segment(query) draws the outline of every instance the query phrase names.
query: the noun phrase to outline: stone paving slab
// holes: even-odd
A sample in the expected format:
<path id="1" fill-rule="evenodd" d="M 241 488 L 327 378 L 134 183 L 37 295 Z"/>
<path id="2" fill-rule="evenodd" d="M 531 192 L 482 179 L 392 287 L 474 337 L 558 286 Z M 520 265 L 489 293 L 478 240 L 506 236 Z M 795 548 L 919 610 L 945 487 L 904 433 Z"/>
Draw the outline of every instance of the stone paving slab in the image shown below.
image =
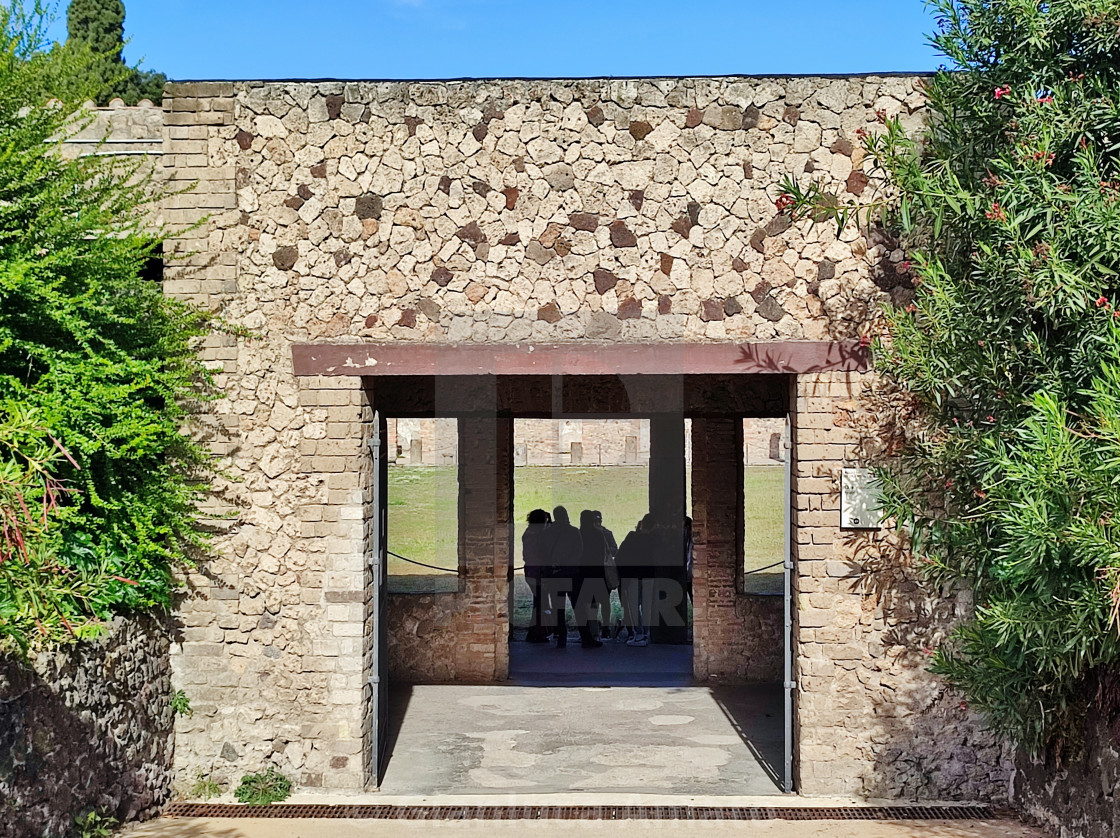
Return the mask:
<path id="1" fill-rule="evenodd" d="M 392 694 L 391 754 L 381 791 L 386 795 L 438 795 L 589 793 L 688 795 L 778 795 L 782 760 L 783 710 L 780 686 L 765 685 L 729 688 L 669 687 L 630 688 L 478 686 L 415 686 Z"/>
<path id="2" fill-rule="evenodd" d="M 668 834 L 676 838 L 1042 838 L 1043 833 L 1014 821 L 993 819 L 989 821 L 762 821 L 740 822 L 620 821 L 605 822 L 585 821 L 478 821 L 458 822 L 322 820 L 239 819 L 235 820 L 163 818 L 143 825 L 128 828 L 122 833 L 129 838 L 319 838 L 405 838 L 437 835 L 441 838 L 520 838 L 527 835 L 547 836 L 551 838 L 651 838 Z"/>

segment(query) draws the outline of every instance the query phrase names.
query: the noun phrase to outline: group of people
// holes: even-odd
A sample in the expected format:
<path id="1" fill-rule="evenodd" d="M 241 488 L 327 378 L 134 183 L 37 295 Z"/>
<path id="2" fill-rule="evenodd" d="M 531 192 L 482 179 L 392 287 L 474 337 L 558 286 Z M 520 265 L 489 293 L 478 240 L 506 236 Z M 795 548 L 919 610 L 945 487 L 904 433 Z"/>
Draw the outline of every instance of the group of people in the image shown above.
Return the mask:
<path id="1" fill-rule="evenodd" d="M 570 602 L 583 648 L 600 648 L 603 640 L 612 637 L 633 646 L 648 646 L 654 627 L 666 627 L 665 637 L 684 638 L 687 630 L 687 599 L 691 594 L 692 539 L 690 518 L 647 514 L 619 545 L 598 510 L 582 510 L 578 528 L 572 525 L 566 507 L 558 506 L 551 512 L 538 508 L 529 513 L 522 541 L 526 581 L 532 594 L 532 615 L 526 640 L 531 643 L 546 643 L 554 637 L 558 647 L 566 647 L 568 636 L 566 609 Z M 611 626 L 611 590 L 617 590 L 623 617 L 618 625 Z"/>

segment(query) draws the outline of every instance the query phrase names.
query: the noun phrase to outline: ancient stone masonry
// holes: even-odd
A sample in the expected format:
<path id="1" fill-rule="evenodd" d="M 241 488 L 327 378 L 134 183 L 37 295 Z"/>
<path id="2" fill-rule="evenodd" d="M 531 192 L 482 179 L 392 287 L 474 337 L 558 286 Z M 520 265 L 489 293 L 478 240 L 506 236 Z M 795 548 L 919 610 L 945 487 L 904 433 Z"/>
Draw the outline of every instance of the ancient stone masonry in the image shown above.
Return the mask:
<path id="1" fill-rule="evenodd" d="M 794 560 L 798 767 L 802 790 L 832 790 L 872 797 L 900 797 L 911 799 L 1006 800 L 1011 753 L 939 680 L 926 673 L 928 646 L 971 606 L 967 598 L 938 598 L 925 589 L 899 557 L 894 531 L 845 531 L 838 528 L 841 467 L 856 461 L 858 436 L 853 425 L 863 389 L 873 386 L 873 376 L 845 372 L 797 376 L 793 398 L 793 556 Z"/>
<path id="2" fill-rule="evenodd" d="M 86 103 L 83 113 L 73 127 L 77 129 L 68 135 L 63 146 L 63 153 L 68 156 L 96 153 L 123 157 L 140 156 L 158 159 L 162 152 L 163 110 L 145 99 L 138 107 L 125 107 L 117 98 L 108 108 L 98 108 L 91 102 Z"/>
<path id="3" fill-rule="evenodd" d="M 75 817 L 92 811 L 124 821 L 154 817 L 172 793 L 173 722 L 169 658 L 170 631 L 167 625 L 155 619 L 127 620 L 118 617 L 101 637 L 37 656 L 29 665 L 9 658 L 0 660 L 0 834 L 4 838 L 70 834 Z"/>
<path id="4" fill-rule="evenodd" d="M 1055 838 L 1113 838 L 1120 820 L 1120 710 L 1115 705 L 1120 676 L 1102 671 L 1088 681 L 1086 701 L 1087 706 L 1080 733 L 1085 739 L 1063 754 L 1050 754 L 1031 757 L 1021 752 L 1016 756 L 1011 795 L 1012 803 L 1023 816 L 1040 824 Z"/>
<path id="5" fill-rule="evenodd" d="M 242 320 L 302 339 L 353 337 L 380 340 L 751 340 L 854 336 L 879 290 L 868 276 L 866 245 L 853 230 L 837 240 L 831 227 L 791 223 L 772 205 L 782 178 L 790 173 L 862 193 L 851 177 L 863 164 L 854 132 L 876 125 L 876 109 L 911 121 L 922 99 L 911 78 L 707 80 L 389 84 L 239 84 L 227 105 L 237 108 L 230 125 L 209 137 L 212 162 L 235 168 L 237 212 L 214 218 L 221 252 L 240 251 L 243 294 L 234 312 Z"/>
<path id="6" fill-rule="evenodd" d="M 327 341 L 425 344 L 832 342 L 860 337 L 881 301 L 905 302 L 910 291 L 901 251 L 857 231 L 792 221 L 773 206 L 784 177 L 814 178 L 856 197 L 874 194 L 856 133 L 879 129 L 877 111 L 916 126 L 923 102 L 917 78 L 860 77 L 384 83 L 194 83 L 169 85 L 164 100 L 163 167 L 172 186 L 196 186 L 167 200 L 164 218 L 189 230 L 167 244 L 166 292 L 216 311 L 241 330 L 213 335 L 199 348 L 226 397 L 213 406 L 210 431 L 223 470 L 211 506 L 229 524 L 204 572 L 189 576 L 190 595 L 179 610 L 184 635 L 174 651 L 175 681 L 195 698 L 196 715 L 177 724 L 177 772 L 206 771 L 225 781 L 273 762 L 305 787 L 360 790 L 368 781 L 369 705 L 362 703 L 370 659 L 369 527 L 371 496 L 368 438 L 375 402 L 359 376 L 293 374 L 292 345 Z M 911 657 L 902 629 L 925 618 L 914 586 L 906 580 L 884 601 L 856 586 L 850 575 L 866 548 L 838 529 L 838 469 L 857 458 L 846 423 L 864 381 L 854 373 L 792 375 L 799 787 L 802 793 L 974 798 L 1000 795 L 999 748 Z M 512 450 L 512 419 L 460 424 L 461 504 L 480 503 L 491 511 L 460 533 L 460 591 L 445 597 L 393 598 L 389 615 L 394 674 L 420 680 L 493 680 L 505 676 L 509 527 L 504 452 Z M 762 619 L 726 588 L 733 568 L 725 545 L 713 544 L 701 635 L 734 645 L 728 626 L 750 631 Z M 752 678 L 749 643 L 731 659 L 711 647 L 699 677 Z M 700 465 L 727 478 L 709 451 Z M 710 520 L 725 523 L 730 511 L 716 504 Z"/>

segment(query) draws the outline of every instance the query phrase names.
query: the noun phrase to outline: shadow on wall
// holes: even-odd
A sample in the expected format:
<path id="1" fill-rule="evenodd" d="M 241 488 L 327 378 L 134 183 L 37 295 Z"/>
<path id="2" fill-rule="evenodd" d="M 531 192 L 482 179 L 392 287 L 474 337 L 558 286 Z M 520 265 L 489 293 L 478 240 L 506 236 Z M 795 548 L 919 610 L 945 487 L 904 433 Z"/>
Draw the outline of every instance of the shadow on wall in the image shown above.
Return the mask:
<path id="1" fill-rule="evenodd" d="M 1034 759 L 1021 752 L 1016 757 L 1016 773 L 1012 786 L 1012 802 L 1021 814 L 1055 834 L 1084 836 L 1088 838 L 1113 838 L 1116 824 L 1120 824 L 1120 671 L 1094 673 L 1086 689 L 1087 703 L 1083 732 L 1084 742 L 1064 758 L 1051 754 Z"/>
<path id="2" fill-rule="evenodd" d="M 0 663 L 0 838 L 67 834 L 76 816 L 95 810 L 124 822 L 153 817 L 170 795 L 173 736 L 168 628 L 156 619 L 116 620 L 102 638 L 70 646 L 52 655 L 39 657 L 30 666 L 6 657 Z"/>
<path id="3" fill-rule="evenodd" d="M 896 797 L 901 799 L 1006 802 L 1013 749 L 984 727 L 983 722 L 942 679 L 928 672 L 931 651 L 973 607 L 969 593 L 930 589 L 894 530 L 873 533 L 845 533 L 844 543 L 850 562 L 851 576 L 840 581 L 862 596 L 861 632 L 867 639 L 867 654 L 858 660 L 838 662 L 865 688 L 868 701 L 857 746 L 860 758 L 874 767 L 861 778 L 863 794 L 869 797 Z"/>

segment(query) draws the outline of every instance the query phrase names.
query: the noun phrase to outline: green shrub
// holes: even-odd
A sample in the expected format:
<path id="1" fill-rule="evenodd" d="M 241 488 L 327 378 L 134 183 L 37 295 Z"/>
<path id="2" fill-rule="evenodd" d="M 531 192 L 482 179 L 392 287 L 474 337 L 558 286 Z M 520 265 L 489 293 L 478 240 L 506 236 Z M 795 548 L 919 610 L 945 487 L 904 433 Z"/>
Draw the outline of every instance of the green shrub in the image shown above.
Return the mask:
<path id="1" fill-rule="evenodd" d="M 1007 1 L 934 0 L 939 29 L 932 42 L 952 63 L 925 83 L 931 120 L 921 137 L 906 136 L 898 121 L 882 115 L 883 129 L 865 138 L 866 148 L 895 191 L 883 204 L 857 207 L 819 185 L 787 184 L 783 204 L 799 216 L 865 221 L 875 216 L 903 242 L 912 264 L 900 266 L 913 286 L 913 302 L 885 312 L 886 335 L 875 346 L 876 367 L 887 384 L 899 388 L 900 455 L 884 472 L 889 512 L 903 525 L 933 581 L 972 589 L 976 610 L 937 652 L 932 670 L 947 677 L 995 728 L 1034 750 L 1075 741 L 1084 692 L 1094 670 L 1120 661 L 1120 350 L 1120 4 L 1114 0 Z"/>
<path id="2" fill-rule="evenodd" d="M 193 710 L 191 707 L 190 700 L 185 691 L 180 689 L 175 691 L 170 698 L 170 705 L 173 712 L 177 715 L 188 717 L 193 716 Z"/>
<path id="3" fill-rule="evenodd" d="M 123 611 L 167 608 L 176 587 L 173 569 L 190 564 L 206 543 L 195 514 L 208 475 L 209 453 L 188 433 L 197 404 L 209 397 L 209 378 L 191 343 L 209 328 L 205 315 L 164 295 L 159 283 L 142 277 L 149 263 L 160 256 L 161 230 L 152 228 L 152 210 L 159 195 L 141 161 L 94 155 L 67 161 L 58 153 L 60 141 L 84 123 L 76 114 L 90 87 L 82 82 L 82 52 L 44 48 L 45 19 L 38 7 L 26 13 L 19 2 L 0 9 L 0 310 L 0 404 L 34 417 L 42 429 L 41 442 L 21 438 L 14 458 L 46 442 L 67 453 L 51 462 L 51 479 L 64 488 L 34 540 L 34 551 L 1 575 L 0 642 L 19 647 L 56 638 L 48 623 L 82 624 Z"/>
<path id="4" fill-rule="evenodd" d="M 72 838 L 111 838 L 120 824 L 115 818 L 103 815 L 91 810 L 87 815 L 76 818 L 74 828 L 71 832 Z"/>
<path id="5" fill-rule="evenodd" d="M 188 791 L 188 796 L 193 799 L 199 799 L 207 801 L 220 796 L 222 792 L 221 785 L 217 782 L 209 775 L 199 771 L 196 775 L 195 780 Z"/>
<path id="6" fill-rule="evenodd" d="M 291 792 L 291 782 L 274 767 L 270 767 L 265 772 L 243 776 L 239 785 L 235 792 L 236 797 L 239 802 L 251 805 L 266 805 L 287 799 Z"/>

